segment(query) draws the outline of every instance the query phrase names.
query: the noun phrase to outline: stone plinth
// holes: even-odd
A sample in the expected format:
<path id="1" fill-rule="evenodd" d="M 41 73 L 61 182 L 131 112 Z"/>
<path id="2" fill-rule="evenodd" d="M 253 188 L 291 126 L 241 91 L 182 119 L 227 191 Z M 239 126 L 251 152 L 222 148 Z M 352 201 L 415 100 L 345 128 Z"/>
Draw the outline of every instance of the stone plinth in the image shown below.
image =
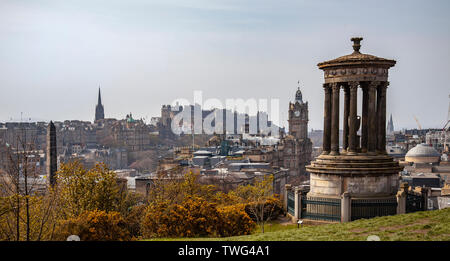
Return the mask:
<path id="1" fill-rule="evenodd" d="M 316 197 L 323 197 L 340 198 L 344 192 L 348 192 L 353 198 L 358 197 L 362 198 L 369 197 L 378 197 L 395 196 L 397 192 L 399 179 L 398 173 L 403 168 L 398 165 L 398 162 L 394 162 L 392 157 L 384 155 L 371 156 L 365 155 L 348 156 L 348 155 L 333 156 L 327 155 L 321 155 L 306 168 L 310 173 L 311 190 L 308 195 Z"/>
<path id="2" fill-rule="evenodd" d="M 323 198 L 324 200 L 339 199 L 345 195 L 350 198 L 347 204 L 341 206 L 341 222 L 345 222 L 359 218 L 364 218 L 389 214 L 394 214 L 396 207 L 393 207 L 391 202 L 397 202 L 396 197 L 399 185 L 399 173 L 402 169 L 397 162 L 394 161 L 392 157 L 385 155 L 377 155 L 373 156 L 367 155 L 341 155 L 337 156 L 321 155 L 306 168 L 310 175 L 310 191 L 307 195 L 308 198 Z M 328 215 L 332 208 L 331 206 L 324 206 L 316 211 L 313 215 Z"/>

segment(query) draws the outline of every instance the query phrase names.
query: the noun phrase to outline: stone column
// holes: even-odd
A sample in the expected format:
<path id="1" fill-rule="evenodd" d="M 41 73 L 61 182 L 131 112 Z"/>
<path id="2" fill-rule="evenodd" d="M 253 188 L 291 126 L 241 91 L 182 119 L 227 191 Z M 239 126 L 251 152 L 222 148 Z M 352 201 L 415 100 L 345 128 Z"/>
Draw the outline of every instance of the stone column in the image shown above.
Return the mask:
<path id="1" fill-rule="evenodd" d="M 291 189 L 291 184 L 285 184 L 284 199 L 284 203 L 283 201 L 284 208 L 287 213 L 288 210 L 288 193 Z"/>
<path id="2" fill-rule="evenodd" d="M 409 187 L 408 183 L 406 182 L 404 182 L 400 184 L 400 189 L 397 194 L 396 196 L 397 198 L 397 214 L 405 214 L 406 212 L 406 199 Z"/>
<path id="3" fill-rule="evenodd" d="M 376 91 L 377 87 L 380 83 L 376 81 L 371 81 L 368 87 L 369 96 L 368 107 L 368 152 L 371 156 L 376 154 L 376 152 L 377 130 L 377 128 L 376 123 L 377 125 L 376 116 Z"/>
<path id="4" fill-rule="evenodd" d="M 340 87 L 338 83 L 333 83 L 332 86 L 332 107 L 331 128 L 331 150 L 330 155 L 339 155 L 339 103 Z"/>
<path id="5" fill-rule="evenodd" d="M 381 99 L 381 92 L 382 84 L 380 84 L 376 89 L 376 95 L 377 99 L 376 100 L 376 120 L 375 118 L 376 124 L 376 153 L 379 154 L 380 154 L 380 145 L 381 141 L 380 132 L 380 125 L 379 125 L 381 122 L 381 108 L 382 104 Z"/>
<path id="6" fill-rule="evenodd" d="M 354 155 L 356 154 L 357 136 L 357 124 L 356 126 L 357 120 L 357 90 L 359 83 L 357 82 L 350 82 L 350 99 L 349 104 L 350 102 L 349 123 L 349 143 L 348 154 L 350 155 Z"/>
<path id="7" fill-rule="evenodd" d="M 361 137 L 361 152 L 366 153 L 367 153 L 368 135 L 368 99 L 369 101 L 368 94 L 368 87 L 366 86 L 362 86 L 362 95 L 363 93 L 362 102 L 362 116 Z"/>
<path id="8" fill-rule="evenodd" d="M 397 200 L 397 214 L 405 214 L 406 212 L 406 193 L 403 191 L 398 191 L 398 192 L 396 196 Z"/>
<path id="9" fill-rule="evenodd" d="M 389 83 L 387 82 L 383 82 L 378 88 L 378 93 L 379 93 L 378 97 L 377 110 L 377 123 L 378 127 L 377 132 L 377 150 L 379 154 L 387 154 L 386 149 L 386 90 Z"/>
<path id="10" fill-rule="evenodd" d="M 341 222 L 350 222 L 351 220 L 351 200 L 350 195 L 348 192 L 344 192 L 341 197 Z"/>
<path id="11" fill-rule="evenodd" d="M 347 151 L 349 144 L 349 121 L 350 99 L 349 88 L 348 86 L 344 86 L 343 88 L 344 92 L 344 106 L 343 125 L 343 150 L 341 151 L 345 152 Z"/>
<path id="12" fill-rule="evenodd" d="M 323 150 L 322 154 L 326 155 L 330 153 L 331 147 L 331 87 L 327 84 L 323 84 L 325 94 L 324 105 L 324 122 L 323 143 Z"/>
<path id="13" fill-rule="evenodd" d="M 295 210 L 294 215 L 295 221 L 296 221 L 301 218 L 301 202 L 302 198 L 301 197 L 302 193 L 302 189 L 298 187 L 295 187 L 294 191 L 295 199 Z"/>

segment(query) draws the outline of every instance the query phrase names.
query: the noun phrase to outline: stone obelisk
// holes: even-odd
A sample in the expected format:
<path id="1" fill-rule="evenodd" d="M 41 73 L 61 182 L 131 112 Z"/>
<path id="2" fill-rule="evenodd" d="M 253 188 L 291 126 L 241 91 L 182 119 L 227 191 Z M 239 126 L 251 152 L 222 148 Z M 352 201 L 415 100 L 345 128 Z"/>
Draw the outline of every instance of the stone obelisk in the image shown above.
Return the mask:
<path id="1" fill-rule="evenodd" d="M 56 134 L 56 130 L 55 126 L 51 120 L 47 128 L 47 135 L 46 142 L 47 140 L 46 157 L 47 157 L 46 164 L 46 170 L 49 183 L 51 186 L 55 185 L 56 181 L 57 163 L 57 153 Z"/>

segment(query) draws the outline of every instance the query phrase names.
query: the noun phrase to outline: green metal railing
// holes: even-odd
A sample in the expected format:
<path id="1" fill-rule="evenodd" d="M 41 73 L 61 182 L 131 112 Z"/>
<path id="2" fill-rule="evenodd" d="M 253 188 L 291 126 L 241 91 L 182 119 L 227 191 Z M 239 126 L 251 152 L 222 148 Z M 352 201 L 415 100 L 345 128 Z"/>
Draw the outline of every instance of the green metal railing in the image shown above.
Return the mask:
<path id="1" fill-rule="evenodd" d="M 295 196 L 293 191 L 288 191 L 287 196 L 287 209 L 288 213 L 292 215 L 293 217 L 295 214 Z"/>
<path id="2" fill-rule="evenodd" d="M 309 197 L 305 194 L 301 194 L 300 217 L 301 218 L 324 221 L 341 222 L 341 198 L 335 198 Z M 372 218 L 378 216 L 395 215 L 397 212 L 397 202 L 396 198 L 390 198 L 386 199 L 351 199 L 351 221 L 363 218 Z M 294 193 L 290 192 L 288 195 L 288 212 L 293 216 L 295 212 L 295 202 Z M 414 200 L 418 201 L 419 200 L 416 196 Z"/>
<path id="3" fill-rule="evenodd" d="M 397 211 L 397 202 L 395 198 L 390 199 L 352 199 L 351 206 L 351 221 L 364 218 L 371 218 L 379 216 L 395 215 Z"/>
<path id="4" fill-rule="evenodd" d="M 308 197 L 304 194 L 302 197 L 302 209 L 301 218 L 305 218 L 314 220 L 333 221 L 340 221 L 341 217 L 341 199 L 328 198 Z"/>

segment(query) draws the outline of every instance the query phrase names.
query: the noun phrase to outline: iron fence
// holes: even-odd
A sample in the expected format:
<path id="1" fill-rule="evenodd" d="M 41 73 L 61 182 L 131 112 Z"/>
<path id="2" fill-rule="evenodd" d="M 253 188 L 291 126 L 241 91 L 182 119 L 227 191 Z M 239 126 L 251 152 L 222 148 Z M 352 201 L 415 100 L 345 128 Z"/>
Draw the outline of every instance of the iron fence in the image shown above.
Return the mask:
<path id="1" fill-rule="evenodd" d="M 288 191 L 287 194 L 287 209 L 288 213 L 292 215 L 293 217 L 295 214 L 295 196 L 293 191 Z"/>
<path id="2" fill-rule="evenodd" d="M 351 204 L 351 221 L 364 218 L 371 218 L 379 216 L 395 215 L 397 211 L 397 202 L 395 198 L 389 199 L 352 199 Z"/>
<path id="3" fill-rule="evenodd" d="M 341 221 L 341 200 L 339 199 L 330 198 L 308 197 L 305 195 L 302 196 L 301 218 L 305 218 L 314 220 L 333 221 Z"/>

